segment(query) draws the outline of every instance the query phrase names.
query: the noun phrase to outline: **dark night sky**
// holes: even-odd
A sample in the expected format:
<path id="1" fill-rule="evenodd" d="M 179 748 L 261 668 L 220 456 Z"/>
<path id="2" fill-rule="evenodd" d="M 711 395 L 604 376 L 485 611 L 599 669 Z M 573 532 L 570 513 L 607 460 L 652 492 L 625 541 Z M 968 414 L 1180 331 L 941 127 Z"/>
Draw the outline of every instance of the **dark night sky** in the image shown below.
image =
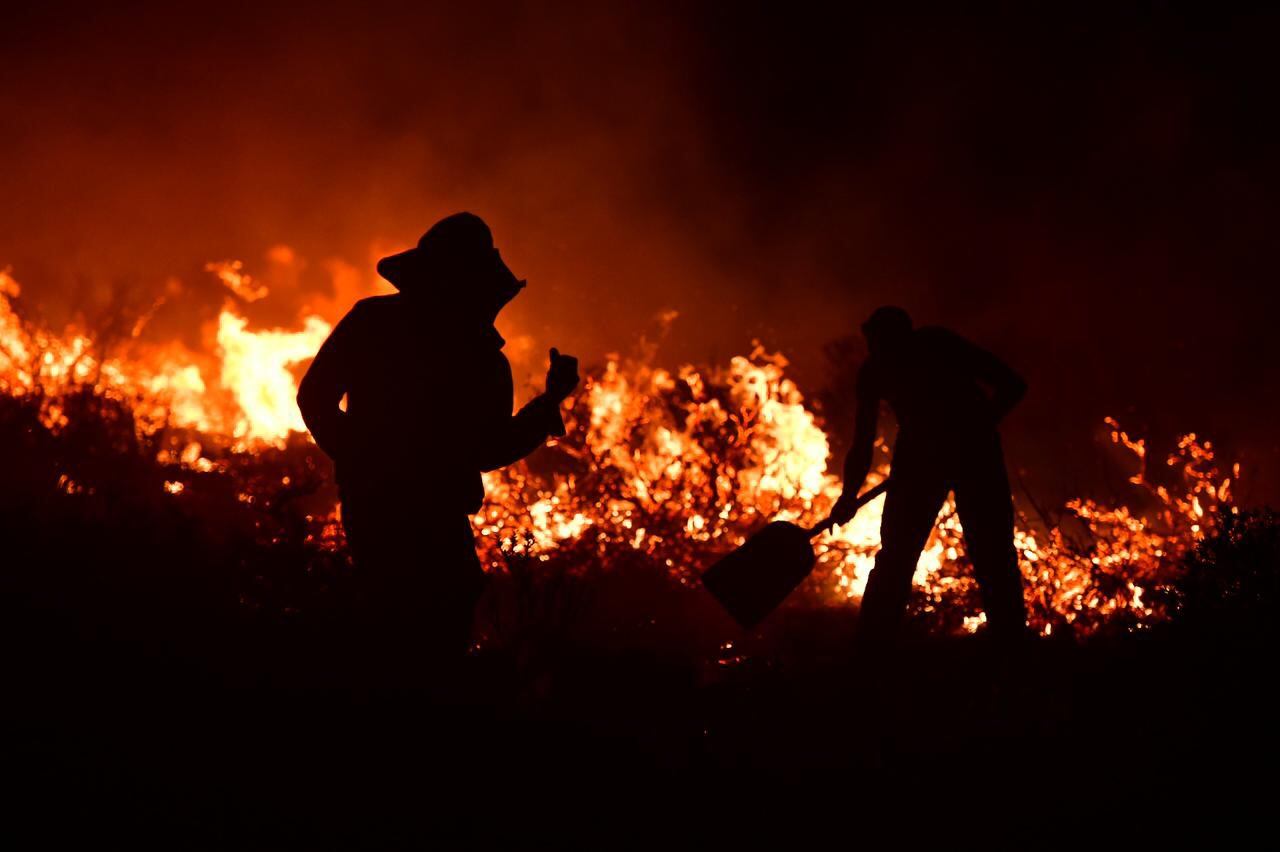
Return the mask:
<path id="1" fill-rule="evenodd" d="M 300 292 L 331 289 L 329 260 L 351 264 L 370 282 L 376 254 L 412 241 L 437 216 L 464 207 L 488 217 L 507 258 L 532 284 L 509 318 L 518 330 L 591 359 L 627 347 L 661 309 L 681 311 L 663 351 L 667 360 L 726 358 L 759 337 L 790 355 L 806 388 L 827 380 L 821 344 L 851 332 L 877 303 L 899 302 L 924 322 L 948 324 L 1005 356 L 1028 375 L 1034 392 L 1008 429 L 1014 456 L 1051 490 L 1074 488 L 1099 456 L 1097 422 L 1108 412 L 1165 445 L 1179 429 L 1220 437 L 1255 476 L 1254 499 L 1280 498 L 1280 442 L 1274 434 L 1278 364 L 1273 228 L 1280 214 L 1274 59 L 1277 17 L 1130 4 L 1127 12 L 1069 4 L 1028 17 L 1019 4 L 939 16 L 920 9 L 837 18 L 817 4 L 638 4 L 544 10 L 543 4 L 443 6 L 242 9 L 105 4 L 93 11 L 53 5 L 12 13 L 0 38 L 0 258 L 51 316 L 100 311 L 108 293 L 158 291 L 170 275 L 188 283 L 157 328 L 193 330 L 222 300 L 200 268 L 206 260 L 238 256 L 258 270 L 269 246 L 285 242 L 307 260 Z M 261 310 L 296 312 L 303 295 Z"/>

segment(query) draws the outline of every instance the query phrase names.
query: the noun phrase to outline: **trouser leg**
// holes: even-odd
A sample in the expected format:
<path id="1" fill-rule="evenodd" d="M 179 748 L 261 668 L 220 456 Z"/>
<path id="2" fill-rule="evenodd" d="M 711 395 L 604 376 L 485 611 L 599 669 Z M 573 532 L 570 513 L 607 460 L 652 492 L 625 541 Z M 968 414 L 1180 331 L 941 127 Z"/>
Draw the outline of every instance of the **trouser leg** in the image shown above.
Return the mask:
<path id="1" fill-rule="evenodd" d="M 372 640 L 381 645 L 383 655 L 404 658 L 419 656 L 461 656 L 469 646 L 474 611 L 486 584 L 478 559 L 469 518 L 464 515 L 426 518 L 387 508 L 361 506 L 344 515 L 358 580 L 363 592 L 358 618 Z"/>
<path id="2" fill-rule="evenodd" d="M 858 632 L 860 643 L 870 644 L 892 640 L 897 634 L 909 597 L 914 571 L 947 494 L 947 484 L 939 478 L 917 477 L 899 473 L 895 468 L 892 484 L 887 495 L 881 525 L 881 544 L 861 602 Z"/>
<path id="3" fill-rule="evenodd" d="M 1014 515 L 1006 468 L 1001 454 L 997 449 L 971 468 L 958 481 L 955 488 L 956 505 L 968 552 L 978 581 L 988 624 L 992 635 L 1001 638 L 1016 638 L 1026 632 L 1026 613 L 1022 578 L 1014 545 Z"/>
<path id="4" fill-rule="evenodd" d="M 421 533 L 436 542 L 435 552 L 421 561 L 419 600 L 422 604 L 418 610 L 423 621 L 421 632 L 432 645 L 449 655 L 460 655 L 466 652 L 470 644 L 476 607 L 487 584 L 487 578 L 482 569 L 476 552 L 474 534 L 468 516 L 458 516 Z"/>

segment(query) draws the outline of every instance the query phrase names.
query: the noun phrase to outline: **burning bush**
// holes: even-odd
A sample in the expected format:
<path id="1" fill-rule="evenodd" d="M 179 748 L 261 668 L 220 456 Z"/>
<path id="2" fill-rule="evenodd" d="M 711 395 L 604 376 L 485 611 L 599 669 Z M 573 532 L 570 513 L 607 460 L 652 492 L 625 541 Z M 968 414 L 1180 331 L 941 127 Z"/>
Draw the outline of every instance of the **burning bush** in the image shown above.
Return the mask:
<path id="1" fill-rule="evenodd" d="M 719 554 L 741 544 L 749 533 L 775 517 L 813 523 L 823 518 L 842 489 L 839 478 L 827 472 L 828 440 L 794 384 L 784 376 L 785 359 L 757 347 L 750 356 L 733 358 L 728 367 L 701 369 L 686 366 L 673 374 L 641 360 L 609 359 L 574 402 L 569 433 L 556 448 L 569 462 L 541 474 L 525 463 L 489 477 L 489 498 L 478 522 L 490 566 L 500 571 L 505 553 L 531 551 L 553 571 L 609 565 L 637 551 L 687 585 Z M 1066 630 L 1087 635 L 1107 625 L 1136 630 L 1167 619 L 1182 556 L 1231 514 L 1230 479 L 1219 476 L 1211 444 L 1186 435 L 1167 462 L 1182 480 L 1179 490 L 1150 484 L 1145 475 L 1145 446 L 1109 421 L 1112 440 L 1132 453 L 1138 468 L 1130 482 L 1154 499 L 1156 510 L 1139 516 L 1127 508 L 1081 498 L 1066 505 L 1071 532 L 1062 525 L 1033 525 L 1022 517 L 1016 537 L 1033 625 L 1043 633 Z M 948 501 L 917 567 L 914 607 L 940 633 L 976 629 L 983 621 L 954 503 Z M 877 549 L 882 499 L 872 503 L 850 523 L 818 538 L 819 563 L 798 599 L 811 605 L 838 604 L 860 598 Z"/>
<path id="2" fill-rule="evenodd" d="M 218 321 L 215 353 L 133 349 L 115 358 L 97 351 L 91 337 L 74 329 L 60 336 L 25 324 L 11 306 L 18 285 L 0 275 L 0 389 L 48 464 L 13 488 L 53 490 L 62 500 L 112 492 L 123 481 L 174 504 L 200 524 L 219 526 L 232 517 L 256 547 L 240 597 L 246 606 L 292 610 L 309 605 L 308 582 L 286 582 L 285 575 L 328 578 L 316 588 L 329 588 L 345 560 L 327 462 L 298 428 L 293 371 L 327 334 L 328 324 L 312 316 L 301 331 L 251 331 L 230 303 Z M 547 577 L 596 575 L 626 565 L 647 567 L 687 587 L 718 555 L 742 543 L 747 535 L 774 517 L 816 523 L 841 492 L 840 478 L 828 472 L 829 440 L 795 384 L 785 376 L 786 359 L 759 346 L 725 365 L 666 370 L 653 365 L 651 346 L 630 358 L 610 357 L 588 376 L 570 407 L 567 436 L 526 461 L 485 477 L 489 497 L 475 522 L 487 569 Z M 1230 478 L 1219 474 L 1211 443 L 1186 435 L 1167 462 L 1181 480 L 1177 489 L 1151 484 L 1145 475 L 1146 446 L 1109 421 L 1112 439 L 1133 454 L 1137 469 L 1131 481 L 1155 506 L 1141 513 L 1087 499 L 1071 501 L 1062 524 L 1020 522 L 1017 537 L 1033 626 L 1044 634 L 1145 628 L 1171 617 L 1183 556 L 1233 515 Z M 978 629 L 983 620 L 953 504 L 947 502 L 917 568 L 913 607 L 933 631 L 954 632 Z M 818 538 L 819 567 L 793 600 L 809 606 L 842 606 L 858 601 L 877 550 L 881 499 L 846 525 Z M 110 419 L 109 439 L 84 437 Z"/>

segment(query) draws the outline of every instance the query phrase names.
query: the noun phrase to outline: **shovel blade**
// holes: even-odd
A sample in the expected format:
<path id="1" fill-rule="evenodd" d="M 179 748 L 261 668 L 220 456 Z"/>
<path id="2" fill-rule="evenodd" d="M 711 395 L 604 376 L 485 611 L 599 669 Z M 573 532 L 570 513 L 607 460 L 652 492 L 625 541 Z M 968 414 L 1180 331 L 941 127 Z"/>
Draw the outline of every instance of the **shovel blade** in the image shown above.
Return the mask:
<path id="1" fill-rule="evenodd" d="M 815 559 L 809 531 L 791 523 L 778 521 L 769 524 L 751 537 L 739 548 L 723 557 L 701 576 L 702 583 L 744 629 L 752 629 L 776 608 L 811 572 Z"/>

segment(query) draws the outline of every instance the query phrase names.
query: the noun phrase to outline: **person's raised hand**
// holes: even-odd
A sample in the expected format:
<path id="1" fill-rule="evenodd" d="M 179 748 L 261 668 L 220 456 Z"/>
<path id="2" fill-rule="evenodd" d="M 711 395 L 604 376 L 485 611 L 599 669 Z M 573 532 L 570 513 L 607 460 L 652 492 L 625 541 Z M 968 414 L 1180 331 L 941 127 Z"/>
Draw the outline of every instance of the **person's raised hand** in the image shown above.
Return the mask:
<path id="1" fill-rule="evenodd" d="M 550 351 L 550 364 L 546 378 L 546 394 L 558 402 L 562 401 L 572 393 L 579 383 L 578 361 L 576 357 L 561 354 L 554 346 Z"/>

